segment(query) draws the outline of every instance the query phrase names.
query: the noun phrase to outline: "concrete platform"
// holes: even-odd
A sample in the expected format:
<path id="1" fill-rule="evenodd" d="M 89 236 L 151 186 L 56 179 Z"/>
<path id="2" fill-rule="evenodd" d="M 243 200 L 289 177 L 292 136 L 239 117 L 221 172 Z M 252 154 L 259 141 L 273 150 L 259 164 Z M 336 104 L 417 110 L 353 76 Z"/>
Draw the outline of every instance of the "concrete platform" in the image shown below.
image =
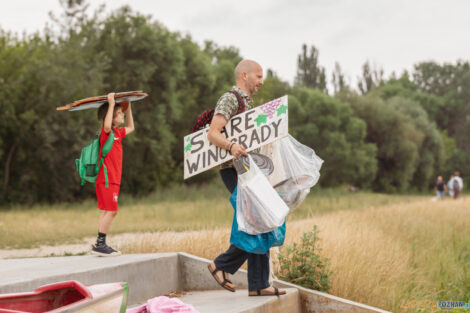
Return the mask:
<path id="1" fill-rule="evenodd" d="M 185 303 L 192 304 L 199 312 L 210 313 L 260 313 L 264 312 L 275 313 L 301 313 L 301 309 L 299 305 L 299 294 L 296 288 L 289 288 L 286 295 L 277 296 L 248 297 L 248 290 L 238 290 L 234 293 L 223 290 L 190 292 L 179 298 Z"/>
<path id="2" fill-rule="evenodd" d="M 290 312 L 294 313 L 333 312 L 346 312 L 357 313 L 376 312 L 385 313 L 386 311 L 344 299 L 277 280 L 273 282 L 274 286 L 281 288 L 290 288 L 288 295 L 277 297 L 247 297 L 247 291 L 241 289 L 247 289 L 247 274 L 245 270 L 240 270 L 230 278 L 238 288 L 238 292 L 232 293 L 220 288 L 208 271 L 207 267 L 209 260 L 183 253 L 159 253 L 157 254 L 134 254 L 102 258 L 90 255 L 82 256 L 15 259 L 0 259 L 0 293 L 24 292 L 33 290 L 42 285 L 67 280 L 77 280 L 87 285 L 112 282 L 127 282 L 129 286 L 129 293 L 128 304 L 133 305 L 144 303 L 151 298 L 172 293 L 184 291 L 182 302 L 193 304 L 201 313 L 230 312 L 245 313 Z"/>

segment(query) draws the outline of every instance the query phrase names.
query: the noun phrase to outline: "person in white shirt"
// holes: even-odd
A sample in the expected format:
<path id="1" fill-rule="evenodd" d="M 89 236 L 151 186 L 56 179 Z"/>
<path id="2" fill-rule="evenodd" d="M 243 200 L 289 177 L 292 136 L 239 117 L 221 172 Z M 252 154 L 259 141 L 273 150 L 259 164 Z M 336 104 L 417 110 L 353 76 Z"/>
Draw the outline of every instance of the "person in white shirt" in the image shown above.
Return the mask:
<path id="1" fill-rule="evenodd" d="M 463 188 L 463 181 L 461 177 L 459 175 L 461 174 L 457 171 L 456 171 L 451 179 L 448 184 L 450 185 L 450 188 L 452 188 L 453 194 L 453 199 L 457 199 L 459 198 Z"/>

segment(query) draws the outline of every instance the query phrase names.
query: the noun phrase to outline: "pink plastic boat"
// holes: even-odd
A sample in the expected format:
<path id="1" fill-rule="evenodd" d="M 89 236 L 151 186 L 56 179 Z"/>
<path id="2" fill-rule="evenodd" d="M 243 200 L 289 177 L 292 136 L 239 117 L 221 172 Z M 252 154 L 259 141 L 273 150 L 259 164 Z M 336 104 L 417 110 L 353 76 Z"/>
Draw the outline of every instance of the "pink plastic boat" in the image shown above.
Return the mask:
<path id="1" fill-rule="evenodd" d="M 41 313 L 48 312 L 52 313 L 79 312 L 83 313 L 87 312 L 100 313 L 125 313 L 127 305 L 128 287 L 126 282 L 115 283 L 99 284 L 86 286 L 77 281 L 66 281 L 47 285 L 38 288 L 32 292 L 5 294 L 0 295 L 0 313 Z"/>

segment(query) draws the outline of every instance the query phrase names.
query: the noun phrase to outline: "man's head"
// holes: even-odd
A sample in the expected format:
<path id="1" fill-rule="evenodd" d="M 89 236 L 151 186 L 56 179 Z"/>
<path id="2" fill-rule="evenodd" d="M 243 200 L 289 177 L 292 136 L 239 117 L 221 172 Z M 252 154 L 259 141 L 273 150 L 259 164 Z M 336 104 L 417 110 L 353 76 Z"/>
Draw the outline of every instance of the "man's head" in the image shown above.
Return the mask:
<path id="1" fill-rule="evenodd" d="M 124 113 L 123 111 L 120 103 L 116 103 L 114 107 L 112 123 L 112 127 L 116 127 L 124 123 Z M 107 113 L 109 105 L 107 101 L 99 107 L 98 112 L 98 120 L 103 123 Z"/>
<path id="2" fill-rule="evenodd" d="M 437 179 L 438 182 L 442 182 L 443 179 L 442 176 L 438 176 Z"/>
<path id="3" fill-rule="evenodd" d="M 235 73 L 236 85 L 248 94 L 249 97 L 255 94 L 263 83 L 263 71 L 261 66 L 257 62 L 250 60 L 243 60 L 239 62 L 235 69 Z"/>
<path id="4" fill-rule="evenodd" d="M 454 174 L 454 176 L 458 176 L 461 174 L 457 171 L 455 171 Z"/>

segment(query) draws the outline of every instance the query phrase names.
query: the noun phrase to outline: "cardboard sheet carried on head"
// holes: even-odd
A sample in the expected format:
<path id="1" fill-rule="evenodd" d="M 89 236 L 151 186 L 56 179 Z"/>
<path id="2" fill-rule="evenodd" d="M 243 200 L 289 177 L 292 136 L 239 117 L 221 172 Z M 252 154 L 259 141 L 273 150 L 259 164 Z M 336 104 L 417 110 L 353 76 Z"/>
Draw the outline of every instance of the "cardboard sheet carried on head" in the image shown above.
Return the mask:
<path id="1" fill-rule="evenodd" d="M 99 108 L 103 103 L 107 102 L 107 95 L 102 95 L 104 96 L 99 96 L 82 99 L 66 105 L 65 106 L 57 107 L 56 110 L 61 111 L 73 111 L 89 109 L 94 108 Z M 145 98 L 149 95 L 141 91 L 128 91 L 126 92 L 120 92 L 115 94 L 115 99 L 116 103 L 127 102 L 132 102 L 140 100 Z M 127 104 L 123 109 L 124 112 L 127 108 Z"/>

